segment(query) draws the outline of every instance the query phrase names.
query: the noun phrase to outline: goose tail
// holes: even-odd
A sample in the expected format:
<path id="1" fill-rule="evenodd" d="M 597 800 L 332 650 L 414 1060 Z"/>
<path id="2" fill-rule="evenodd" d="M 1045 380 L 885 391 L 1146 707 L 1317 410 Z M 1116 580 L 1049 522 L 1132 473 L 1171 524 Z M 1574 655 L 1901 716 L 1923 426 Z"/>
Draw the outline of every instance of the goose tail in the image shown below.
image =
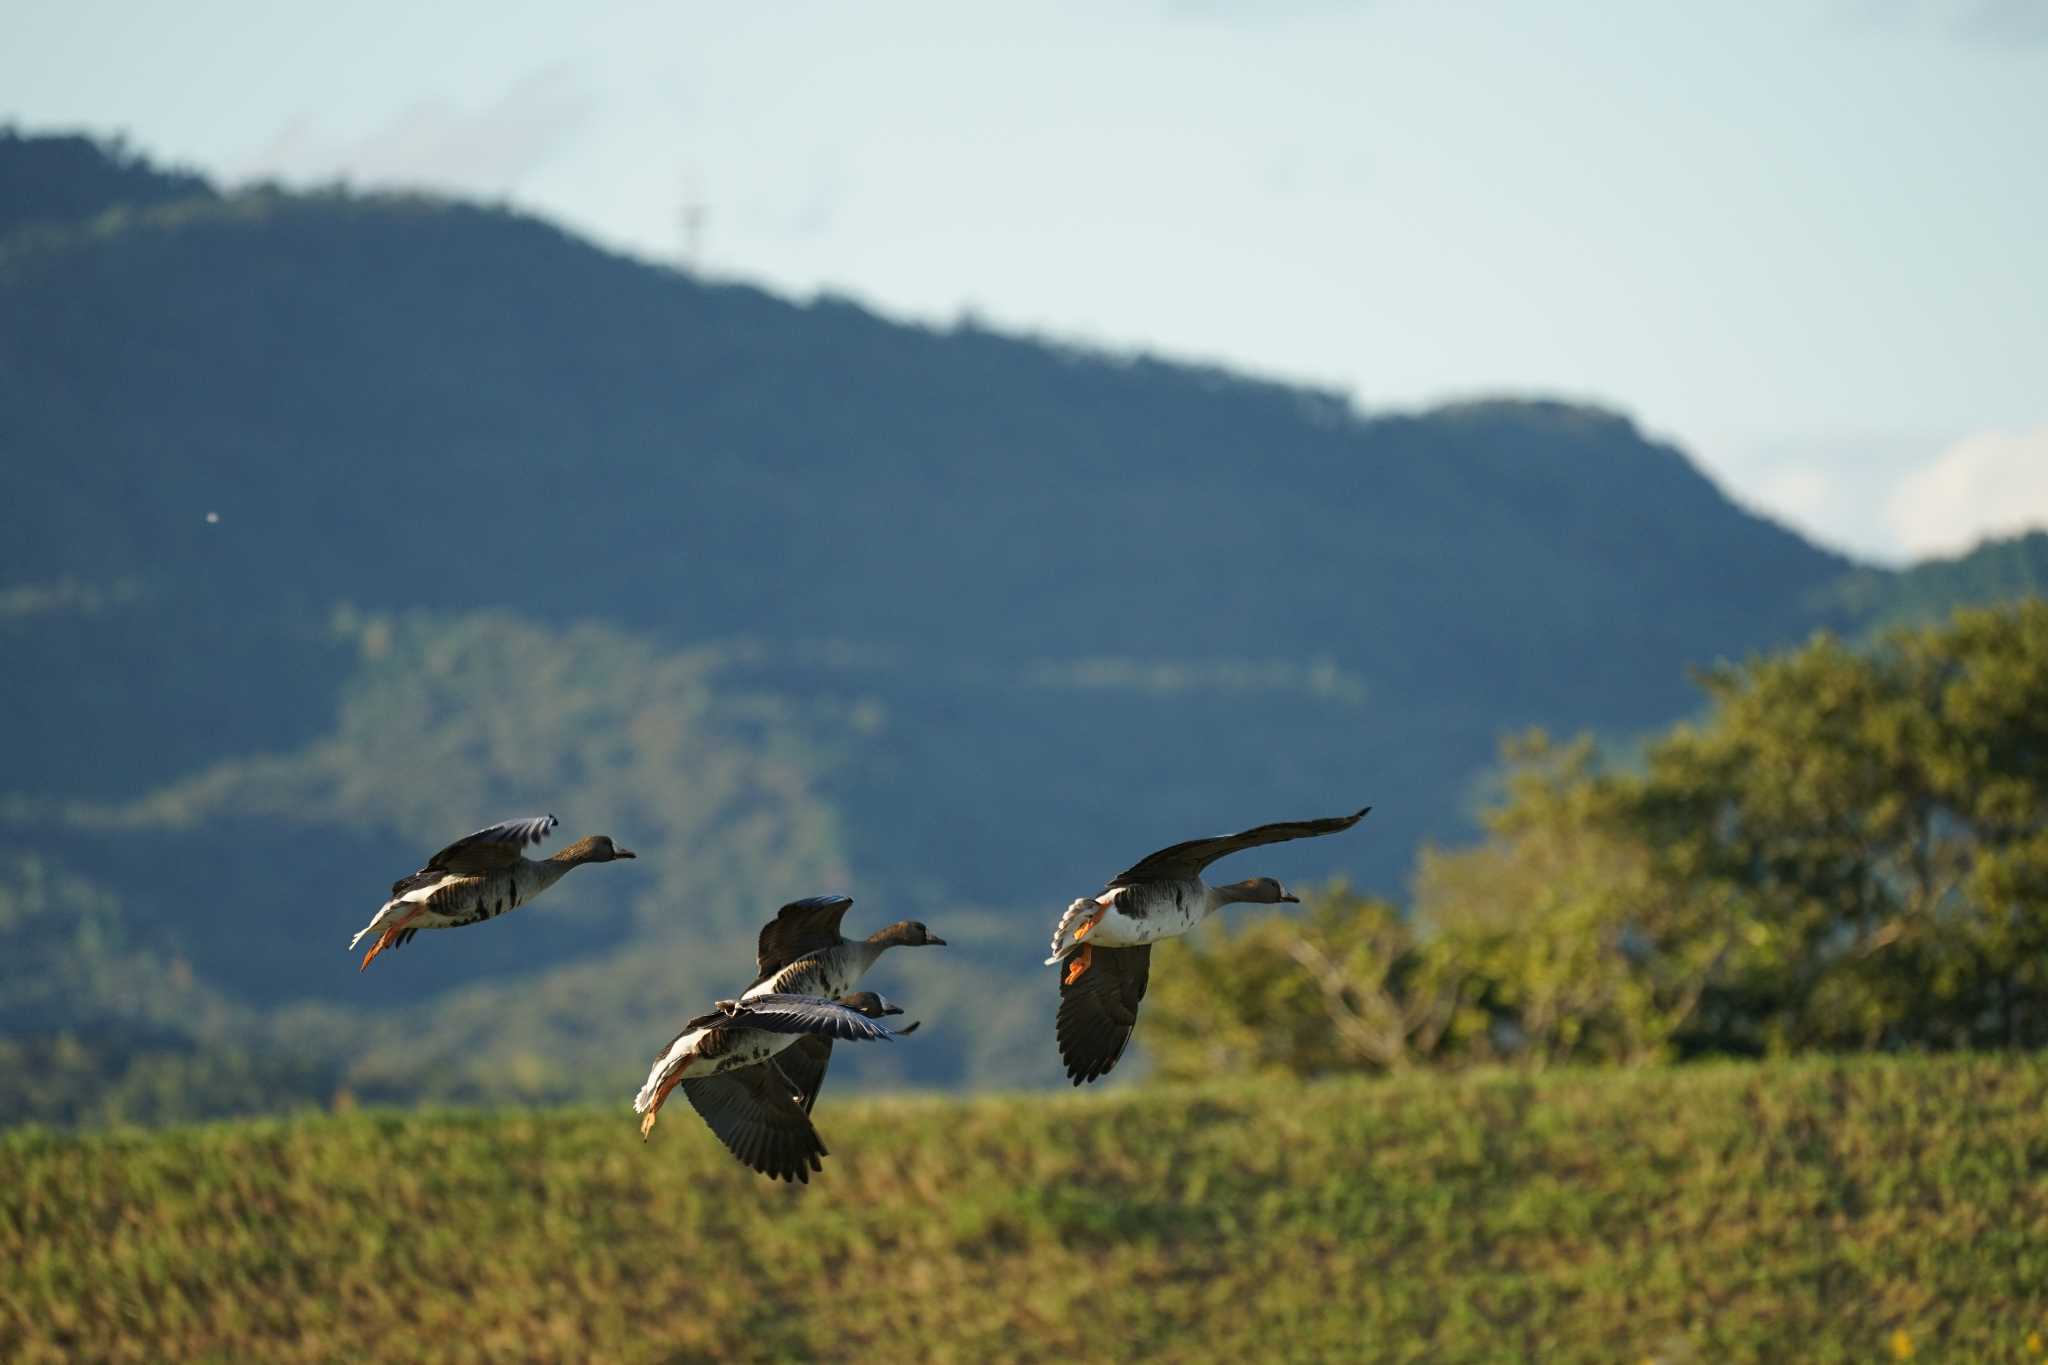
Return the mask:
<path id="1" fill-rule="evenodd" d="M 1103 908 L 1097 899 L 1084 897 L 1074 900 L 1055 926 L 1051 942 L 1051 954 L 1043 965 L 1057 965 L 1078 950 L 1084 937 L 1095 921 L 1089 917 L 1092 912 L 1099 913 Z"/>
<path id="2" fill-rule="evenodd" d="M 642 1116 L 641 1133 L 644 1140 L 654 1126 L 658 1112 L 668 1095 L 680 1081 L 684 1070 L 702 1033 L 702 1029 L 689 1029 L 674 1039 L 670 1045 L 653 1063 L 645 1081 L 634 1098 L 633 1110 Z"/>
<path id="3" fill-rule="evenodd" d="M 354 934 L 348 945 L 351 951 L 355 950 L 364 938 L 387 928 L 403 908 L 400 902 L 394 899 L 385 903 L 365 926 Z"/>
<path id="4" fill-rule="evenodd" d="M 410 924 L 425 908 L 415 903 L 394 900 L 387 903 L 370 922 L 350 940 L 351 951 L 366 937 L 375 932 L 378 936 L 359 966 L 359 971 L 365 970 L 375 958 L 388 949 L 403 946 L 415 936 L 421 926 Z"/>
<path id="5" fill-rule="evenodd" d="M 658 1062 L 632 1101 L 635 1114 L 647 1115 L 658 1106 L 661 1084 L 666 1066 Z"/>

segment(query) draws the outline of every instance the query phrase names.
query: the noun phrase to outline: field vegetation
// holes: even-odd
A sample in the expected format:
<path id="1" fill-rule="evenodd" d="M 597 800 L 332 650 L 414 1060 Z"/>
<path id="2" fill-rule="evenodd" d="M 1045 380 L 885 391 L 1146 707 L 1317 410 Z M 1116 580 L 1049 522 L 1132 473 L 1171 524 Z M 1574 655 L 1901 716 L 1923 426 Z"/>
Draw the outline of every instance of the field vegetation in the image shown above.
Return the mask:
<path id="1" fill-rule="evenodd" d="M 26 1128 L 0 1139 L 0 1355 L 12 1360 L 1035 1360 L 1039 1359 L 1713 1361 L 2027 1360 L 2048 1330 L 2048 1057 L 1972 1055 L 1624 1069 L 1489 1070 L 1308 1083 L 1272 1079 L 1044 1097 L 824 1101 L 818 1115 L 833 1155 L 809 1189 L 772 1185 L 742 1170 L 686 1114 L 643 1147 L 625 1108 L 521 1113 L 373 1112 L 78 1135 Z"/>

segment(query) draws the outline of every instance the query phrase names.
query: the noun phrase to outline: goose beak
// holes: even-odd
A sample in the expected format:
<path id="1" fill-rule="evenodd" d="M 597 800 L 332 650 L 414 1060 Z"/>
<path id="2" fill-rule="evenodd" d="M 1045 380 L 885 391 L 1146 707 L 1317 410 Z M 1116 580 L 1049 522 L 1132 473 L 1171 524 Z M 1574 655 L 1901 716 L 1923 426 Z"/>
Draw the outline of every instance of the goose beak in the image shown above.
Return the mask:
<path id="1" fill-rule="evenodd" d="M 905 1011 L 901 1007 L 885 1000 L 880 1013 L 885 1016 L 892 1015 L 902 1015 Z"/>
<path id="2" fill-rule="evenodd" d="M 1296 904 L 1300 903 L 1297 896 L 1283 889 L 1279 899 L 1279 903 L 1292 903 Z"/>
<path id="3" fill-rule="evenodd" d="M 928 935 L 925 946 L 947 946 L 946 941 L 935 936 Z"/>
<path id="4" fill-rule="evenodd" d="M 638 856 L 632 851 L 624 848 L 614 847 L 614 859 L 634 859 Z"/>

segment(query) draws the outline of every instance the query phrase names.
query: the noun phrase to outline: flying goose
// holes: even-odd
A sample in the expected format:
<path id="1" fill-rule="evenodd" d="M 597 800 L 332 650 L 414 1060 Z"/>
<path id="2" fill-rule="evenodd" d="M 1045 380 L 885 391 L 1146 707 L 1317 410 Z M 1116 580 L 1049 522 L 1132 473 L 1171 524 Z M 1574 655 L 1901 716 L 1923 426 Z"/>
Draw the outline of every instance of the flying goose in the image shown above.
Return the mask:
<path id="1" fill-rule="evenodd" d="M 712 1131 L 743 1165 L 768 1177 L 806 1183 L 828 1152 L 809 1119 L 832 1055 L 833 1033 L 812 1032 L 803 1034 L 780 1053 L 760 1063 L 708 1075 L 688 1077 L 681 1082 L 684 1094 Z M 837 1003 L 873 1021 L 903 1010 L 872 991 L 843 995 Z M 892 1030 L 899 1039 L 917 1030 L 917 1022 Z"/>
<path id="2" fill-rule="evenodd" d="M 945 941 L 931 934 L 921 922 L 902 920 L 858 941 L 845 939 L 838 928 L 853 900 L 843 896 L 819 896 L 787 903 L 760 932 L 757 944 L 757 977 L 736 1003 L 742 1004 L 769 995 L 807 997 L 827 1006 L 850 991 L 884 951 L 897 946 L 945 946 Z M 643 1116 L 643 1137 L 653 1128 L 660 1107 L 677 1082 L 703 1069 L 694 1065 L 723 1054 L 692 1055 L 702 1040 L 693 1040 L 692 1031 L 704 1028 L 701 1018 L 686 1026 L 655 1063 L 634 1105 Z M 778 1038 L 763 1056 L 773 1056 L 792 1045 L 793 1036 Z M 737 1063 L 749 1066 L 761 1057 Z M 730 1061 L 716 1070 L 732 1070 Z"/>
<path id="3" fill-rule="evenodd" d="M 1110 880 L 1102 894 L 1073 901 L 1054 929 L 1048 966 L 1064 963 L 1056 1036 L 1069 1079 L 1076 1085 L 1098 1079 L 1112 1069 L 1129 1041 L 1148 982 L 1150 945 L 1157 940 L 1186 934 L 1215 910 L 1232 903 L 1294 903 L 1298 899 L 1271 877 L 1259 877 L 1213 887 L 1202 881 L 1200 873 L 1213 862 L 1243 849 L 1348 830 L 1370 810 L 1370 806 L 1348 816 L 1267 824 L 1240 833 L 1188 841 L 1154 853 Z"/>
<path id="4" fill-rule="evenodd" d="M 390 898 L 350 941 L 351 950 L 373 932 L 380 935 L 358 968 L 364 971 L 383 950 L 403 946 L 421 929 L 458 927 L 493 918 L 533 899 L 576 866 L 636 857 L 604 835 L 588 836 L 567 846 L 545 859 L 527 859 L 521 852 L 527 843 L 540 844 L 559 822 L 551 815 L 502 822 L 474 832 L 436 853 L 422 869 L 394 883 Z"/>
<path id="5" fill-rule="evenodd" d="M 898 946 L 945 946 L 945 940 L 930 934 L 925 925 L 917 921 L 898 921 L 863 939 L 847 940 L 840 932 L 840 923 L 853 902 L 849 897 L 833 895 L 807 898 L 784 905 L 759 934 L 757 942 L 757 976 L 745 995 L 769 992 L 794 993 L 834 999 L 852 989 L 885 950 Z"/>
<path id="6" fill-rule="evenodd" d="M 668 1094 L 680 1083 L 700 1114 L 742 1162 L 777 1178 L 799 1179 L 814 1146 L 823 1154 L 814 1134 L 799 1142 L 810 1125 L 803 1096 L 823 1084 L 814 1056 L 811 1065 L 798 1067 L 813 1088 L 808 1092 L 782 1069 L 778 1060 L 808 1036 L 847 1041 L 892 1040 L 897 1035 L 878 1019 L 900 1011 L 877 996 L 851 1004 L 804 995 L 767 992 L 716 1002 L 713 1010 L 690 1020 L 654 1063 L 634 1102 L 644 1141 L 650 1134 Z"/>

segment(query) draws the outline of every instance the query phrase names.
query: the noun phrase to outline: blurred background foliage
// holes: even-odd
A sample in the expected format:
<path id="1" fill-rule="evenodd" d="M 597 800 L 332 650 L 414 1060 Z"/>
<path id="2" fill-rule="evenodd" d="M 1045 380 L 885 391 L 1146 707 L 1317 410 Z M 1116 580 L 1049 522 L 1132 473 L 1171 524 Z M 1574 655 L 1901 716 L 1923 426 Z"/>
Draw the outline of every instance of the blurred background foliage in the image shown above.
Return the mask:
<path id="1" fill-rule="evenodd" d="M 1823 635 L 1797 650 L 1705 673 L 1706 713 L 1647 741 L 1635 763 L 1602 763 L 1588 738 L 1559 746 L 1538 731 L 1508 746 L 1506 791 L 1477 846 L 1421 852 L 1410 911 L 1338 888 L 1318 896 L 1303 915 L 1227 916 L 1158 951 L 1145 1038 L 1161 1074 L 1182 1079 L 1231 1071 L 1318 1073 L 1487 1062 L 1636 1064 L 1709 1054 L 2043 1047 L 2048 1041 L 2048 604 L 2037 599 L 2002 610 L 1961 610 L 1945 625 L 1892 631 L 1862 651 Z"/>

